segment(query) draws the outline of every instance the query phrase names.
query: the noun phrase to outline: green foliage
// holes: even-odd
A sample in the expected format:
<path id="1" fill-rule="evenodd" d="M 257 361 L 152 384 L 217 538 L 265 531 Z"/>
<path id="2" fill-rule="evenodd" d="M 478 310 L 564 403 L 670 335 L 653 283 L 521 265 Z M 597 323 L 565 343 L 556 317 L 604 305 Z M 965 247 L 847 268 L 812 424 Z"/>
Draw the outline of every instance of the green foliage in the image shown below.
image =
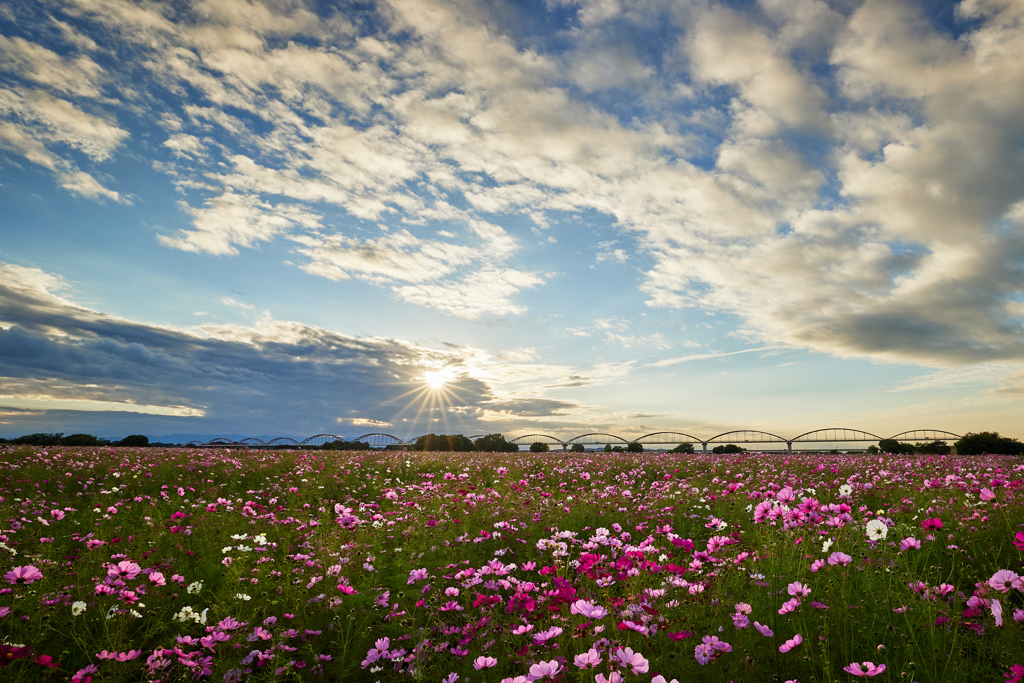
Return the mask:
<path id="1" fill-rule="evenodd" d="M 872 444 L 865 450 L 869 454 L 876 454 L 880 452 L 880 451 L 879 447 Z"/>
<path id="2" fill-rule="evenodd" d="M 685 442 L 679 444 L 668 452 L 677 453 L 687 453 L 692 454 L 695 452 L 693 443 Z"/>
<path id="3" fill-rule="evenodd" d="M 495 433 L 481 437 L 474 442 L 477 450 L 483 452 L 500 452 L 504 453 L 511 452 L 516 452 L 519 450 L 518 445 L 505 439 L 503 435 L 499 433 Z"/>
<path id="4" fill-rule="evenodd" d="M 583 444 L 577 443 L 573 444 L 570 450 L 573 452 L 585 452 L 586 450 L 585 446 Z"/>
<path id="5" fill-rule="evenodd" d="M 604 450 L 605 453 L 609 453 L 613 452 L 613 448 L 611 444 L 610 443 L 605 445 Z"/>
<path id="6" fill-rule="evenodd" d="M 146 447 L 150 445 L 148 437 L 144 435 L 130 435 L 118 441 L 116 445 L 123 447 Z"/>
<path id="7" fill-rule="evenodd" d="M 414 444 L 413 449 L 420 451 L 463 452 L 472 452 L 477 450 L 476 445 L 467 437 L 461 434 L 449 435 L 443 434 L 439 435 L 431 433 L 418 438 Z"/>
<path id="8" fill-rule="evenodd" d="M 713 453 L 720 454 L 730 454 L 746 452 L 746 449 L 743 448 L 734 444 L 727 444 L 723 445 L 715 446 L 712 450 Z"/>
<path id="9" fill-rule="evenodd" d="M 958 454 L 965 455 L 979 455 L 989 453 L 993 454 L 1020 455 L 1024 450 L 1024 444 L 1014 438 L 1002 437 L 996 432 L 982 432 L 978 433 L 967 433 L 954 444 Z"/>
<path id="10" fill-rule="evenodd" d="M 626 451 L 632 453 L 640 453 L 644 451 L 643 445 L 636 441 L 633 441 L 628 444 Z"/>
<path id="11" fill-rule="evenodd" d="M 549 447 L 546 443 L 542 442 L 534 442 L 530 447 L 530 451 L 536 453 L 547 452 L 549 451 Z"/>

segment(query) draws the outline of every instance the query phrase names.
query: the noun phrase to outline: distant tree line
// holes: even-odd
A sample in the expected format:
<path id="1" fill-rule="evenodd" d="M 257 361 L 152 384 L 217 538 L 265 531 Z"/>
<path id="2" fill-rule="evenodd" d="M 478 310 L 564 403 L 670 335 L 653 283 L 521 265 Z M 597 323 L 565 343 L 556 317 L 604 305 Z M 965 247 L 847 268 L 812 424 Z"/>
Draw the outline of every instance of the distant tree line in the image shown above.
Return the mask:
<path id="1" fill-rule="evenodd" d="M 936 441 L 919 445 L 888 439 L 881 440 L 877 448 L 872 447 L 875 453 L 879 451 L 896 454 L 912 454 L 917 453 L 942 455 L 951 453 L 953 449 L 960 455 L 1000 454 L 1011 455 L 1021 455 L 1024 451 L 1024 444 L 1015 438 L 1005 437 L 1000 436 L 998 432 L 966 433 L 950 447 L 945 441 Z"/>
<path id="2" fill-rule="evenodd" d="M 84 447 L 107 446 L 140 447 L 155 445 L 177 445 L 175 444 L 151 444 L 145 435 L 131 435 L 119 440 L 102 439 L 90 434 L 78 433 L 66 436 L 62 433 L 34 433 L 11 439 L 0 439 L 0 444 L 14 444 L 45 447 L 54 446 Z"/>

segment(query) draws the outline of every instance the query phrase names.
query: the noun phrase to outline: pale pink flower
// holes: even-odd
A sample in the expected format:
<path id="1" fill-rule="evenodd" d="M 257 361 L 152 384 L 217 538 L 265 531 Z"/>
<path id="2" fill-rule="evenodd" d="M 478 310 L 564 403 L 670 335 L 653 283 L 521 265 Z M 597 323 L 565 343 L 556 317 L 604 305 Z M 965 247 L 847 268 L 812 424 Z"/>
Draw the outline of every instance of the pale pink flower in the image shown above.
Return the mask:
<path id="1" fill-rule="evenodd" d="M 476 670 L 480 670 L 493 667 L 497 665 L 497 659 L 492 657 L 480 656 L 473 661 L 473 665 Z"/>
<path id="2" fill-rule="evenodd" d="M 979 496 L 982 501 L 990 501 L 994 499 L 996 495 L 991 489 L 987 488 L 982 488 Z"/>
<path id="3" fill-rule="evenodd" d="M 811 565 L 810 570 L 813 573 L 818 571 L 826 565 L 826 561 L 823 559 L 819 559 L 814 561 Z"/>
<path id="4" fill-rule="evenodd" d="M 781 653 L 788 653 L 788 652 L 801 644 L 803 640 L 802 635 L 796 634 L 794 637 L 788 640 L 782 645 L 778 648 Z"/>
<path id="5" fill-rule="evenodd" d="M 599 605 L 595 605 L 585 600 L 578 600 L 570 605 L 570 613 L 581 615 L 589 619 L 601 619 L 607 615 L 607 610 Z"/>
<path id="6" fill-rule="evenodd" d="M 756 621 L 754 623 L 755 628 L 765 637 L 773 637 L 774 633 L 767 625 L 762 625 Z"/>
<path id="7" fill-rule="evenodd" d="M 799 582 L 794 582 L 788 585 L 787 591 L 791 596 L 798 597 L 806 597 L 811 593 L 811 589 L 806 585 Z"/>
<path id="8" fill-rule="evenodd" d="M 921 545 L 920 541 L 913 537 L 907 537 L 901 541 L 899 547 L 901 551 L 906 551 L 910 549 L 920 549 Z"/>
<path id="9" fill-rule="evenodd" d="M 115 565 L 111 566 L 108 570 L 108 575 L 111 579 L 134 580 L 141 571 L 141 566 L 128 560 L 124 560 Z"/>
<path id="10" fill-rule="evenodd" d="M 643 657 L 640 653 L 635 653 L 632 649 L 627 647 L 616 651 L 613 656 L 619 665 L 625 668 L 630 668 L 635 676 L 641 673 L 646 673 L 649 669 L 649 661 Z"/>
<path id="11" fill-rule="evenodd" d="M 873 662 L 854 663 L 843 667 L 843 670 L 855 676 L 862 677 L 873 677 L 883 673 L 886 669 L 886 664 L 880 664 L 876 666 Z"/>
<path id="12" fill-rule="evenodd" d="M 591 647 L 588 652 L 576 655 L 574 658 L 574 664 L 581 669 L 594 668 L 603 660 L 598 651 Z"/>
<path id="13" fill-rule="evenodd" d="M 998 600 L 993 599 L 990 607 L 996 626 L 998 627 L 1003 625 L 1003 610 L 1001 604 Z"/>
<path id="14" fill-rule="evenodd" d="M 652 679 L 651 683 L 680 683 L 677 679 L 672 679 L 670 682 L 666 680 L 663 675 L 657 675 Z"/>
<path id="15" fill-rule="evenodd" d="M 612 671 L 606 678 L 604 674 L 598 673 L 595 677 L 595 683 L 621 683 L 626 679 L 621 674 L 616 671 Z"/>
<path id="16" fill-rule="evenodd" d="M 32 565 L 15 567 L 10 571 L 3 575 L 9 584 L 30 584 L 43 578 L 41 571 Z"/>
<path id="17" fill-rule="evenodd" d="M 149 575 L 149 579 L 153 584 L 158 586 L 162 586 L 166 585 L 166 580 L 164 576 L 161 572 L 151 572 Z"/>
<path id="18" fill-rule="evenodd" d="M 529 678 L 534 681 L 549 678 L 554 680 L 556 676 L 561 670 L 561 666 L 558 661 L 553 659 L 547 662 L 540 662 L 531 666 L 529 670 Z"/>
<path id="19" fill-rule="evenodd" d="M 782 606 L 778 611 L 779 615 L 784 615 L 792 612 L 801 604 L 799 599 L 794 597 L 787 601 Z"/>
<path id="20" fill-rule="evenodd" d="M 1021 577 L 1011 570 L 1001 569 L 994 574 L 989 580 L 988 583 L 992 588 L 1001 592 L 1007 592 L 1012 588 L 1022 588 Z"/>
<path id="21" fill-rule="evenodd" d="M 852 562 L 853 558 L 847 554 L 842 552 L 834 552 L 829 557 L 827 562 L 831 565 L 837 565 L 841 564 L 845 566 Z"/>

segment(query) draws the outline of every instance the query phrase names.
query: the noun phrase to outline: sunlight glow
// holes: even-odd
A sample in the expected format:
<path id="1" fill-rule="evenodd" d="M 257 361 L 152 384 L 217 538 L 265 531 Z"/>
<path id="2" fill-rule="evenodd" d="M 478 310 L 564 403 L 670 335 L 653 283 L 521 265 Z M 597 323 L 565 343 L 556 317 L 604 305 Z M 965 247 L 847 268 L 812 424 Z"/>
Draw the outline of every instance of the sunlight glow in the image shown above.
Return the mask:
<path id="1" fill-rule="evenodd" d="M 439 371 L 428 371 L 424 373 L 424 380 L 428 386 L 434 389 L 439 389 L 452 379 L 452 378 L 445 368 Z"/>

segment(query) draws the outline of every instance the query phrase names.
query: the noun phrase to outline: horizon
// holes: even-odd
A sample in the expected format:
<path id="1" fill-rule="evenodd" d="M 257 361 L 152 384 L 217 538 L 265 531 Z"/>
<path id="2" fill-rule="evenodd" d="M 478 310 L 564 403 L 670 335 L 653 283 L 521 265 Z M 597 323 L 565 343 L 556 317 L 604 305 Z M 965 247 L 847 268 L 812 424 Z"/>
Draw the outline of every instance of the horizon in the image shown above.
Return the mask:
<path id="1" fill-rule="evenodd" d="M 739 428 L 798 435 L 801 425 L 844 424 L 881 436 L 919 427 L 1024 438 L 1024 25 L 1020 3 L 859 0 L 601 2 L 596 0 L 381 0 L 342 6 L 298 0 L 193 0 L 172 5 L 128 0 L 55 0 L 0 8 L 0 433 L 177 434 L 480 434 L 674 431 L 716 434 Z"/>

